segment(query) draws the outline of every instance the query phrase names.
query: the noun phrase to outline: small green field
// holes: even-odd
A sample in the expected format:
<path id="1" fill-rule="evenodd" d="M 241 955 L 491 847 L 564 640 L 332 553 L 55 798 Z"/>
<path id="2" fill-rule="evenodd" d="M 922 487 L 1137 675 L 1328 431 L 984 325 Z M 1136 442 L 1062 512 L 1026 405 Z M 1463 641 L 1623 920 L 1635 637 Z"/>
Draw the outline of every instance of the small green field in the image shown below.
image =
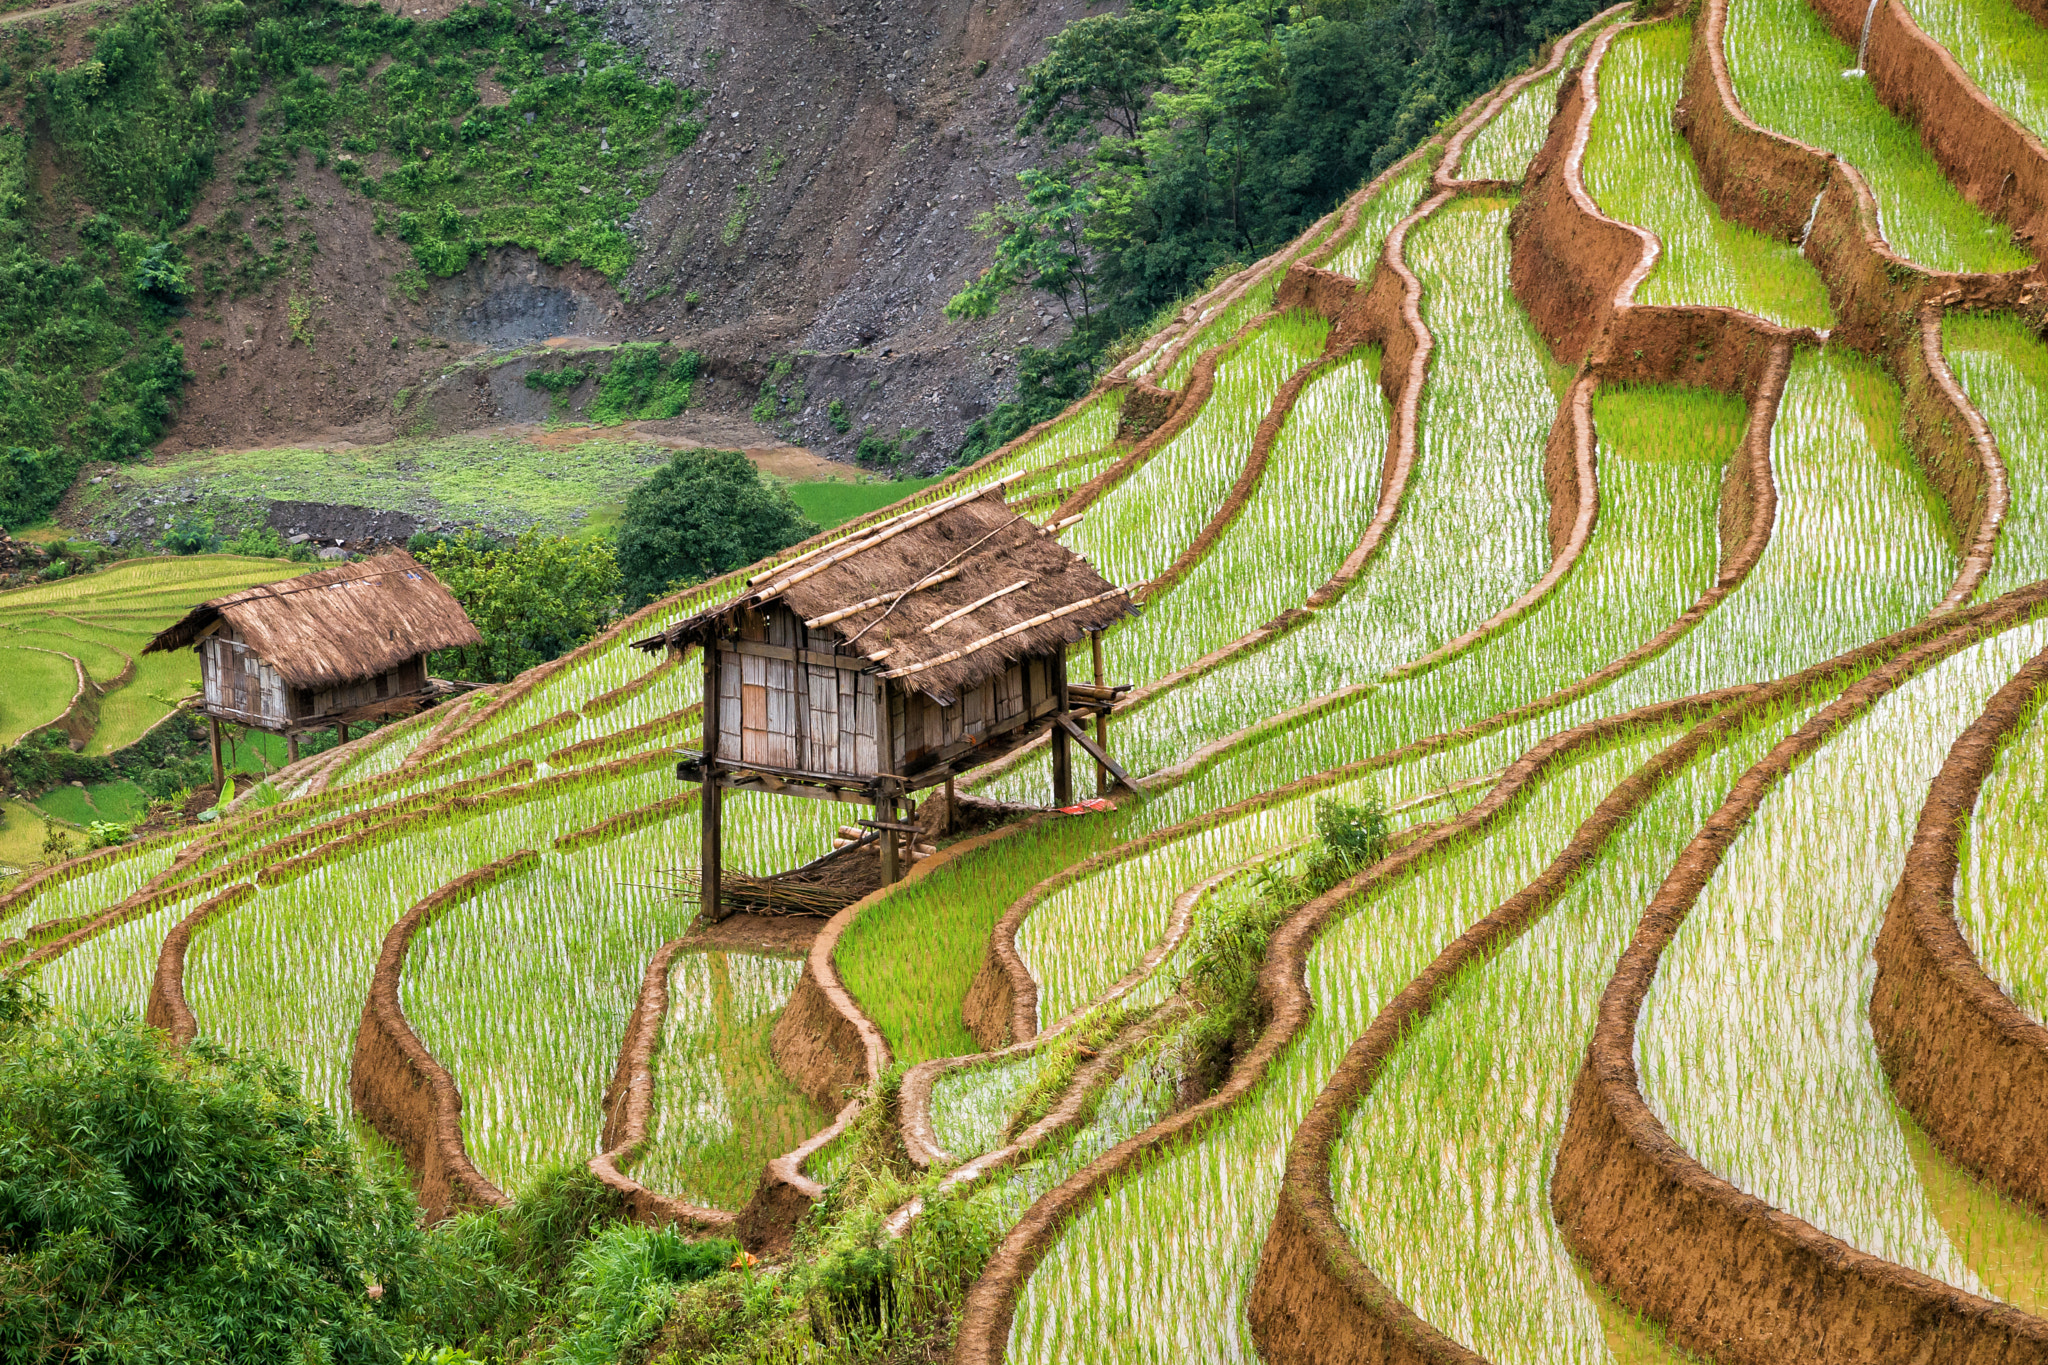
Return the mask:
<path id="1" fill-rule="evenodd" d="M 830 529 L 854 518 L 887 506 L 936 482 L 936 478 L 851 483 L 835 481 L 790 484 L 789 493 L 800 509 L 823 529 Z"/>

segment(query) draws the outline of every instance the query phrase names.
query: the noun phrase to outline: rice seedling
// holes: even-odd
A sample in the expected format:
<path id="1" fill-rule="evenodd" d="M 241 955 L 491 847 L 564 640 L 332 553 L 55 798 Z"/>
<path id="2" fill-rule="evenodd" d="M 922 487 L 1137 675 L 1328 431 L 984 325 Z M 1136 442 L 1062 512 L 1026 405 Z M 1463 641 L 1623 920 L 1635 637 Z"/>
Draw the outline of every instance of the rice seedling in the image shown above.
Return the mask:
<path id="1" fill-rule="evenodd" d="M 934 1134 L 943 1149 L 963 1161 L 1001 1147 L 1016 1096 L 1037 1081 L 1051 1058 L 1050 1050 L 1042 1047 L 1033 1052 L 976 1067 L 955 1069 L 940 1076 L 933 1086 L 930 1110 Z"/>
<path id="2" fill-rule="evenodd" d="M 1547 915 L 1491 957 L 1468 968 L 1440 998 L 1430 1016 L 1403 1038 L 1346 1124 L 1331 1156 L 1332 1191 L 1341 1223 L 1366 1264 L 1422 1319 L 1498 1365 L 1527 1361 L 1607 1362 L 1612 1358 L 1604 1320 L 1550 1214 L 1547 1186 L 1554 1153 L 1603 990 L 1642 909 L 1684 846 L 1744 771 L 1805 717 L 1801 714 L 1763 718 L 1674 777 L 1633 819 Z"/>
<path id="3" fill-rule="evenodd" d="M 1157 381 L 1160 388 L 1174 391 L 1184 388 L 1196 364 L 1204 354 L 1230 341 L 1245 324 L 1271 308 L 1283 273 L 1277 271 L 1220 310 L 1182 350 L 1166 374 Z"/>
<path id="4" fill-rule="evenodd" d="M 1617 218 L 1656 232 L 1664 248 L 1657 265 L 1636 291 L 1635 301 L 1647 304 L 1718 304 L 1743 309 L 1787 326 L 1831 327 L 1833 321 L 1825 283 L 1796 247 L 1722 218 L 1700 184 L 1689 146 L 1672 125 L 1672 110 L 1681 98 L 1693 30 L 1690 20 L 1681 18 L 1623 33 L 1610 45 L 1599 72 L 1599 102 L 1582 166 L 1586 187 L 1603 210 Z"/>
<path id="5" fill-rule="evenodd" d="M 1064 542 L 1112 582 L 1134 587 L 1158 575 L 1191 543 L 1224 500 L 1250 452 L 1254 434 L 1284 381 L 1319 354 L 1331 328 L 1327 320 L 1305 311 L 1293 311 L 1275 318 L 1230 354 L 1218 368 L 1214 394 L 1193 421 L 1145 463 L 1091 507 L 1083 521 L 1063 534 Z"/>
<path id="6" fill-rule="evenodd" d="M 1951 54 L 1977 88 L 2038 139 L 2048 139 L 2048 32 L 2008 0 L 1904 0 L 1905 8 L 1924 31 Z"/>
<path id="7" fill-rule="evenodd" d="M 1882 231 L 1895 252 L 1936 271 L 1991 272 L 2024 269 L 2031 260 L 2012 240 L 2009 231 L 1969 203 L 1948 180 L 1913 129 L 1888 112 L 1864 78 L 1844 75 L 1857 67 L 1857 52 L 1835 38 L 1806 0 L 1730 0 L 1726 37 L 1727 63 L 1737 97 L 1750 115 L 1766 128 L 1839 155 L 1864 174 L 1879 205 Z"/>
<path id="8" fill-rule="evenodd" d="M 423 1041 L 450 1070 L 464 1096 L 463 1132 L 471 1157 L 490 1179 L 513 1189 L 551 1161 L 587 1159 L 598 1151 L 603 1119 L 599 1101 L 612 1076 L 646 963 L 662 943 L 683 932 L 693 911 L 673 892 L 680 865 L 693 859 L 698 821 L 693 808 L 665 822 L 564 854 L 539 841 L 503 846 L 548 849 L 531 873 L 506 881 L 443 914 L 417 935 L 406 964 L 401 1000 Z M 721 1140 L 684 1120 L 664 1161 L 661 1190 L 735 1207 L 745 1199 L 762 1160 L 788 1149 L 769 1140 L 817 1116 L 773 1095 L 774 1069 L 765 1054 L 767 1024 L 755 1011 L 748 1026 L 729 1018 L 731 1044 L 748 1041 L 761 1050 L 718 1055 L 734 1085 L 751 1076 L 755 1132 Z M 824 852 L 840 814 L 830 803 L 789 801 L 754 793 L 734 793 L 727 806 L 726 845 L 731 865 L 768 873 Z M 609 810 L 672 793 L 673 780 L 661 771 L 614 786 Z M 661 1085 L 686 1117 L 702 1079 L 665 1074 Z M 550 808 L 553 836 L 599 818 L 564 821 Z M 709 1040 L 663 1040 L 684 1055 Z"/>
<path id="9" fill-rule="evenodd" d="M 1387 237 L 1395 225 L 1410 213 L 1426 194 L 1430 181 L 1429 157 L 1425 156 L 1393 178 L 1361 210 L 1355 228 L 1322 264 L 1325 269 L 1363 282 L 1369 279 L 1381 255 Z"/>
<path id="10" fill-rule="evenodd" d="M 1305 978 L 1316 1005 L 1306 1026 L 1274 1064 L 1264 1081 L 1196 1141 L 1156 1155 L 1113 1182 L 1073 1220 L 1036 1269 L 1020 1298 L 1007 1348 L 1012 1361 L 1229 1361 L 1257 1359 L 1244 1332 L 1243 1300 L 1271 1216 L 1288 1139 L 1348 1045 L 1376 1014 L 1447 942 L 1542 870 L 1606 791 L 1665 739 L 1628 742 L 1554 773 L 1490 834 L 1466 840 L 1364 898 L 1324 931 L 1311 953 Z M 1190 1302 L 1205 1305 L 1200 1314 L 1183 1311 Z"/>
<path id="11" fill-rule="evenodd" d="M 1946 1159 L 1909 1115 L 1899 1109 L 1897 1118 L 1933 1211 L 1970 1268 L 1978 1275 L 1992 1296 L 2039 1317 L 2048 1310 L 2048 1221 Z"/>
<path id="12" fill-rule="evenodd" d="M 751 1195 L 766 1161 L 794 1148 L 831 1122 L 832 1115 L 806 1098 L 776 1067 L 769 1053 L 769 1032 L 801 974 L 802 959 L 706 950 L 678 955 L 670 976 L 670 1003 L 655 1064 L 655 1120 L 646 1151 L 633 1167 L 634 1177 L 658 1192 L 705 1206 L 738 1210 Z"/>
<path id="13" fill-rule="evenodd" d="M 2048 1021 L 2048 898 L 2042 894 L 2047 879 L 2038 857 L 2048 831 L 2048 728 L 2039 716 L 2008 739 L 1985 783 L 1964 834 L 1956 892 L 1956 912 L 1961 928 L 1982 966 L 2014 1003 L 2038 1020 Z"/>
<path id="14" fill-rule="evenodd" d="M 114 680 L 131 662 L 126 654 L 79 634 L 65 633 L 55 629 L 40 628 L 40 624 L 0 624 L 0 648 L 36 650 L 77 659 L 86 669 L 88 677 L 96 684 L 104 685 Z"/>
<path id="15" fill-rule="evenodd" d="M 1235 752 L 1165 798 L 1168 804 L 1208 802 L 1215 791 L 1257 790 L 1336 763 L 1355 761 L 1542 697 L 1629 651 L 1683 611 L 1711 584 L 1717 571 L 1716 511 L 1719 487 L 1747 419 L 1743 404 L 1708 390 L 1602 390 L 1595 398 L 1595 420 L 1600 433 L 1601 516 L 1576 568 L 1525 616 L 1478 646 L 1434 669 L 1408 676 L 1383 668 L 1379 685 L 1288 735 Z M 1404 542 L 1406 579 L 1370 577 L 1329 612 L 1360 632 L 1392 635 L 1408 624 L 1411 658 L 1444 641 L 1424 634 L 1434 623 L 1430 579 L 1444 573 L 1460 551 L 1420 539 Z M 1281 693 L 1258 708 L 1227 717 L 1247 724 L 1296 700 L 1282 640 L 1271 659 L 1255 654 L 1237 685 L 1248 690 L 1264 684 Z M 1544 717 L 1510 740 L 1447 762 L 1446 781 L 1498 768 L 1541 736 L 1575 721 Z M 1154 753 L 1125 738 L 1126 753 Z M 1626 709 L 1612 704 L 1575 717 Z M 1322 630 L 1321 620 L 1301 632 Z"/>
<path id="16" fill-rule="evenodd" d="M 1875 973 L 1871 951 L 1928 786 L 1955 737 L 2021 664 L 2048 643 L 2048 622 L 2009 630 L 1945 660 L 1888 695 L 1777 784 L 1736 840 L 1664 954 L 1640 1019 L 1637 1049 L 1644 1093 L 1676 1142 L 1736 1186 L 1877 1257 L 1908 1266 L 1974 1294 L 1988 1291 L 1936 1214 L 1896 1116 L 1865 1011 Z"/>
<path id="17" fill-rule="evenodd" d="M 204 891 L 172 900 L 89 939 L 33 969 L 35 984 L 63 1009 L 77 1016 L 105 1019 L 123 1016 L 142 1017 L 146 1012 L 150 987 L 165 934 L 213 892 Z M 345 1104 L 334 1112 L 347 1113 Z"/>
<path id="18" fill-rule="evenodd" d="M 2010 315 L 1955 314 L 1943 318 L 1944 355 L 1969 399 L 1984 417 L 2006 466 L 2011 499 L 2000 534 L 1993 566 L 1978 594 L 1982 600 L 2048 576 L 2048 347 L 2020 318 Z"/>
<path id="19" fill-rule="evenodd" d="M 132 895 L 174 861 L 185 840 L 154 843 L 97 864 L 53 884 L 45 883 L 35 894 L 0 914 L 0 939 L 17 936 L 32 925 L 73 918 L 110 907 Z"/>
<path id="20" fill-rule="evenodd" d="M 1251 631 L 1301 603 L 1336 571 L 1357 543 L 1376 511 L 1386 438 L 1387 408 L 1378 384 L 1379 350 L 1360 349 L 1304 386 L 1273 448 L 1263 477 L 1238 516 L 1206 556 L 1173 588 L 1148 602 L 1144 613 L 1106 636 L 1110 676 L 1121 682 L 1143 682 L 1163 676 Z"/>
<path id="21" fill-rule="evenodd" d="M 1540 577 L 1549 560 L 1541 457 L 1557 405 L 1544 350 L 1508 287 L 1507 200 L 1469 198 L 1435 215 L 1409 236 L 1408 257 L 1424 284 L 1423 317 L 1440 339 L 1423 402 L 1422 445 L 1403 511 L 1373 567 L 1336 603 L 1264 649 L 1171 691 L 1119 721 L 1119 758 L 1138 772 L 1154 770 L 1203 742 L 1414 659 L 1483 620 Z M 1043 790 L 1043 777 L 1026 766 L 991 788 L 996 795 Z M 1327 765 L 1316 751 L 1304 751 L 1294 777 Z"/>
<path id="22" fill-rule="evenodd" d="M 1564 79 L 1580 62 L 1599 32 L 1595 29 L 1576 39 L 1558 70 L 1528 85 L 1468 142 L 1455 173 L 1463 178 L 1520 181 L 1525 177 L 1529 163 L 1545 141 L 1556 106 L 1557 93 Z"/>

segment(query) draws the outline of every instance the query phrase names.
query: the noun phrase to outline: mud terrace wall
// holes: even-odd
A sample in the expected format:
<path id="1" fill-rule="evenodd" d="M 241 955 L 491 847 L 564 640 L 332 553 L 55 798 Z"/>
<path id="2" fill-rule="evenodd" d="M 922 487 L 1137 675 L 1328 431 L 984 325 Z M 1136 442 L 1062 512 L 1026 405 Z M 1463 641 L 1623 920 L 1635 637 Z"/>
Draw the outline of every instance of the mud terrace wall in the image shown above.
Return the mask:
<path id="1" fill-rule="evenodd" d="M 1678 860 L 1648 907 L 1602 999 L 1587 1062 L 1578 1077 L 1551 1184 L 1552 1210 L 1567 1243 L 1593 1274 L 1627 1304 L 1667 1327 L 1674 1342 L 1730 1365 L 1760 1365 L 1792 1359 L 1850 1363 L 1908 1360 L 1992 1362 L 2008 1365 L 2048 1360 L 2048 1322 L 1978 1298 L 1851 1247 L 1719 1179 L 1677 1145 L 1641 1094 L 1633 1053 L 1635 1025 L 1661 955 L 1740 830 L 1781 775 L 1903 682 L 1987 635 L 2040 613 L 2048 603 L 2048 583 L 1951 616 L 1938 618 L 1823 665 L 1844 673 L 1878 665 L 1742 777 Z"/>
<path id="2" fill-rule="evenodd" d="M 2015 239 L 2038 254 L 2048 243 L 2048 150 L 1980 92 L 1951 56 L 1923 32 L 1899 0 L 1878 4 L 1874 12 L 1861 0 L 1811 0 L 1837 37 L 1854 46 L 1860 41 L 1867 13 L 1870 27 L 1862 63 L 1880 100 L 1918 133 L 1947 176 L 1971 203 L 2012 226 Z"/>
<path id="3" fill-rule="evenodd" d="M 1951 1159 L 2037 1211 L 2048 1213 L 2048 1029 L 2019 1009 L 1984 972 L 1960 930 L 1954 913 L 1959 840 L 2000 750 L 2011 735 L 2035 722 L 2048 681 L 2048 651 L 2030 661 L 1993 697 L 1983 714 L 1959 736 L 1933 783 L 1876 946 L 1877 975 L 1869 1012 L 1881 1058 L 1901 1102 Z"/>
<path id="4" fill-rule="evenodd" d="M 402 1152 L 420 1202 L 429 1219 L 438 1220 L 460 1209 L 509 1205 L 509 1198 L 473 1166 L 464 1147 L 460 1125 L 461 1095 L 451 1075 L 417 1037 L 400 1004 L 399 989 L 406 953 L 415 934 L 444 910 L 538 861 L 534 851 L 522 850 L 464 875 L 416 903 L 388 931 L 376 965 L 357 1034 L 350 1076 L 350 1095 L 356 1111 Z"/>
<path id="5" fill-rule="evenodd" d="M 253 897 L 257 889 L 253 882 L 243 882 L 219 893 L 199 905 L 166 935 L 153 976 L 145 1013 L 145 1023 L 167 1031 L 174 1046 L 186 1046 L 197 1036 L 198 1026 L 183 989 L 183 978 L 191 935 L 212 916 L 229 911 Z"/>

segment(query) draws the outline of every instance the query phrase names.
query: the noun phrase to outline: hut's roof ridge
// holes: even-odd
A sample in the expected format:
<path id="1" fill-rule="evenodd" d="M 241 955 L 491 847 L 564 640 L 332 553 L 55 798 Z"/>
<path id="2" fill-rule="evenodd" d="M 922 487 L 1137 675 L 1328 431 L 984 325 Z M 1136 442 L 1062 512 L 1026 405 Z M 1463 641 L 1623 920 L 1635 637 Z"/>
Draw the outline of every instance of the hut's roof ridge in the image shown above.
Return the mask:
<path id="1" fill-rule="evenodd" d="M 752 578 L 747 588 L 636 645 L 646 650 L 685 643 L 741 611 L 778 601 L 852 652 L 876 661 L 885 673 L 945 704 L 1019 658 L 1065 646 L 1136 611 L 1131 598 L 1037 524 L 1008 509 L 1000 485 L 978 489 L 895 517 Z"/>
<path id="2" fill-rule="evenodd" d="M 481 636 L 449 591 L 408 553 L 393 551 L 297 578 L 246 588 L 204 603 L 152 639 L 143 652 L 171 651 L 193 644 L 217 622 L 224 620 L 292 687 L 327 686 L 380 674 L 417 654 L 480 643 Z"/>

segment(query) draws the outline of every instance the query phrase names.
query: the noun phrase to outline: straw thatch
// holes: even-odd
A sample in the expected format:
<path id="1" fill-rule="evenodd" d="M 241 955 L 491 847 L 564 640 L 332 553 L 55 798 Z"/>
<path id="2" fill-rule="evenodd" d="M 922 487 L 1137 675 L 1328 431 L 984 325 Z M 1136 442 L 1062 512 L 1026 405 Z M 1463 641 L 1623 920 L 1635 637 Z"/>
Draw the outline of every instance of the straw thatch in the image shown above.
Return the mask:
<path id="1" fill-rule="evenodd" d="M 1055 652 L 1137 611 L 1131 599 L 1039 526 L 1009 510 L 996 487 L 955 500 L 937 512 L 919 508 L 757 578 L 749 589 L 636 645 L 647 651 L 698 642 L 745 610 L 778 601 L 809 622 L 866 602 L 874 604 L 812 628 L 813 648 L 831 643 L 877 661 L 883 672 L 944 705 L 1017 659 Z M 816 566 L 864 542 L 868 544 L 819 571 Z M 905 595 L 904 590 L 943 574 L 951 575 Z M 1048 620 L 1038 618 L 1083 604 Z M 1031 622 L 1014 635 L 1003 632 Z"/>
<path id="2" fill-rule="evenodd" d="M 239 633 L 251 650 L 293 687 L 327 687 L 382 674 L 418 654 L 481 643 L 481 636 L 448 590 L 408 554 L 396 551 L 289 580 L 253 587 L 206 602 L 154 638 L 143 652 L 171 651 L 195 644 L 214 622 L 223 621 Z"/>

